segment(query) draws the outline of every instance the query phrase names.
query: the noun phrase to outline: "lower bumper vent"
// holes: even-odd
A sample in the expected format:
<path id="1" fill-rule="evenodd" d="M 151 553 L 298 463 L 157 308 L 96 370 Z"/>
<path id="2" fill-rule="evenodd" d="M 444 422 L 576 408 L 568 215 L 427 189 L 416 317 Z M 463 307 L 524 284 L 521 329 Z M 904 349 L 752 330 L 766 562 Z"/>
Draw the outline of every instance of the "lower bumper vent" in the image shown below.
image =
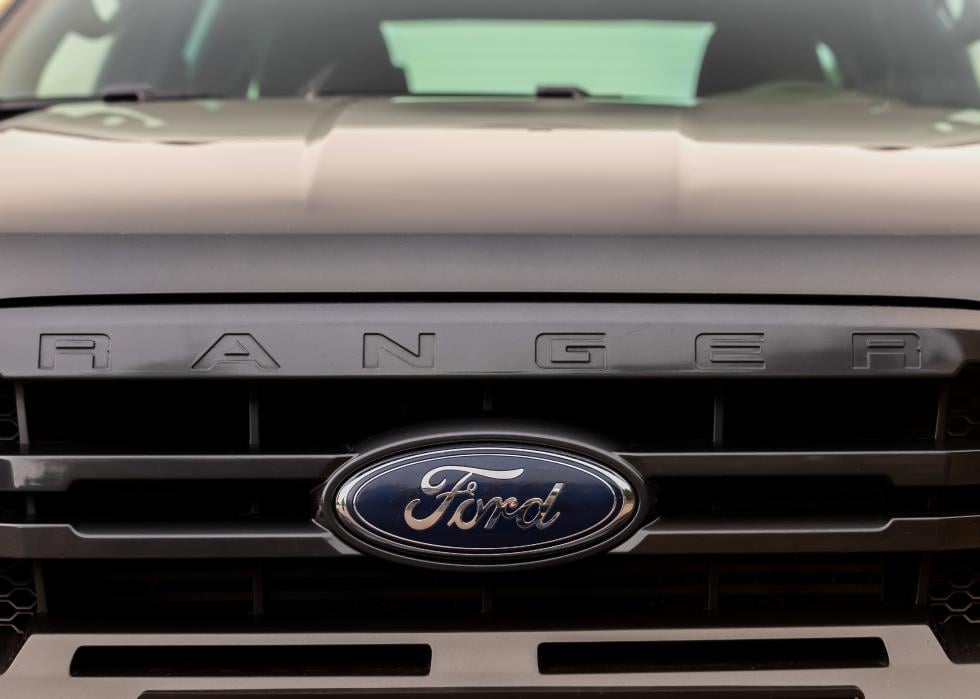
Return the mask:
<path id="1" fill-rule="evenodd" d="M 757 671 L 888 667 L 889 661 L 883 640 L 876 638 L 821 638 L 817 639 L 782 639 L 705 641 L 562 643 L 546 643 L 541 645 L 538 652 L 539 670 L 544 674 L 707 672 L 739 671 L 748 668 Z"/>
<path id="2" fill-rule="evenodd" d="M 410 645 L 262 646 L 128 646 L 124 647 L 94 646 L 78 648 L 73 658 L 70 669 L 72 677 L 245 677 L 424 676 L 429 674 L 432 656 L 431 647 L 424 645 Z"/>

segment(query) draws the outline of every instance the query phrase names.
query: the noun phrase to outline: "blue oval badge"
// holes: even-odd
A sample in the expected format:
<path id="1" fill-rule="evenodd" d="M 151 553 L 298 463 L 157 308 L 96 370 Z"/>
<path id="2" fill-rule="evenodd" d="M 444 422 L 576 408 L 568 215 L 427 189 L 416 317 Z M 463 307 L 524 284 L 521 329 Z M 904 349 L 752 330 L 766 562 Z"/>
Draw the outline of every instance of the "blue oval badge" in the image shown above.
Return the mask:
<path id="1" fill-rule="evenodd" d="M 325 490 L 317 521 L 325 526 L 338 525 L 352 543 L 378 553 L 427 564 L 493 567 L 553 561 L 610 545 L 636 520 L 639 507 L 634 475 L 629 477 L 593 458 L 543 447 L 501 443 L 441 446 L 382 459 L 335 480 Z"/>

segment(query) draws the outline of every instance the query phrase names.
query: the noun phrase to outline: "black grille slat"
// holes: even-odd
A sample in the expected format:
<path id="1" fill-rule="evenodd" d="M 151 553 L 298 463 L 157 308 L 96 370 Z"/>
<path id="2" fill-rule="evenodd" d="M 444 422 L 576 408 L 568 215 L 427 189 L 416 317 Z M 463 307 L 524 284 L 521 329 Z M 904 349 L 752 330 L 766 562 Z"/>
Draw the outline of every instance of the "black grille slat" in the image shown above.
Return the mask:
<path id="1" fill-rule="evenodd" d="M 948 516 L 980 513 L 980 487 L 897 487 L 885 480 L 854 477 L 803 477 L 681 478 L 669 477 L 650 480 L 657 493 L 655 517 L 690 518 L 723 523 L 727 519 L 775 521 L 851 518 L 865 521 L 902 517 Z M 316 506 L 316 495 L 323 481 L 300 479 L 263 479 L 231 481 L 204 480 L 78 481 L 64 492 L 40 492 L 33 495 L 36 513 L 32 521 L 76 524 L 143 523 L 297 523 L 311 520 Z M 16 493 L 0 494 L 0 521 L 25 521 L 25 496 Z"/>

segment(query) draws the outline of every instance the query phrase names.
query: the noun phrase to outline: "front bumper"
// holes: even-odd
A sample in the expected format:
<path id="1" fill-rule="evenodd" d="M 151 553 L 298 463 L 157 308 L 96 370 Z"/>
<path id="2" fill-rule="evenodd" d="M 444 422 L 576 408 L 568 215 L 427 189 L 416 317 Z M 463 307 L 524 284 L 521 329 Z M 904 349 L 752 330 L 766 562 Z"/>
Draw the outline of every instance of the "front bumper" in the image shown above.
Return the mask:
<path id="1" fill-rule="evenodd" d="M 158 692 L 201 697 L 200 693 L 255 692 L 258 697 L 284 697 L 325 696 L 357 690 L 402 691 L 413 697 L 432 689 L 455 697 L 471 689 L 483 691 L 493 688 L 524 696 L 542 688 L 616 688 L 651 689 L 638 696 L 669 697 L 725 697 L 780 699 L 799 696 L 794 690 L 809 688 L 839 688 L 844 695 L 872 699 L 921 699 L 928 696 L 946 699 L 972 699 L 980 695 L 980 665 L 956 665 L 950 661 L 931 630 L 925 625 L 755 628 L 656 630 L 448 633 L 266 634 L 38 634 L 32 635 L 8 672 L 0 680 L 0 697 L 29 699 L 149 699 Z M 388 644 L 428 644 L 432 649 L 431 673 L 423 677 L 276 677 L 272 678 L 172 677 L 72 677 L 70 667 L 77 648 L 85 646 L 171 646 L 185 644 L 201 646 Z M 661 641 L 740 639 L 862 638 L 879 637 L 888 651 L 888 667 L 856 669 L 775 670 L 710 671 L 648 674 L 543 674 L 538 670 L 538 645 L 551 642 Z M 749 687 L 749 693 L 732 691 Z"/>

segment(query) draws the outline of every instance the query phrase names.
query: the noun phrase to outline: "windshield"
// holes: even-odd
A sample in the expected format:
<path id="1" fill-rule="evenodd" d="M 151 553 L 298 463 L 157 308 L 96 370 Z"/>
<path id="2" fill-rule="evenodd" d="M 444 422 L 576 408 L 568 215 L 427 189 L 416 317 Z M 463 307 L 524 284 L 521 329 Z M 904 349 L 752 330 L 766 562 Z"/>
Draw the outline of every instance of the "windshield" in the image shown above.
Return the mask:
<path id="1" fill-rule="evenodd" d="M 980 107 L 980 0 L 16 0 L 0 27 L 0 101 L 101 98 L 127 92 L 159 97 L 202 96 L 244 99 L 318 95 L 442 95 L 514 97 L 573 96 L 692 106 L 702 99 L 782 87 L 833 92 L 861 92 L 924 105 L 950 107 Z"/>

